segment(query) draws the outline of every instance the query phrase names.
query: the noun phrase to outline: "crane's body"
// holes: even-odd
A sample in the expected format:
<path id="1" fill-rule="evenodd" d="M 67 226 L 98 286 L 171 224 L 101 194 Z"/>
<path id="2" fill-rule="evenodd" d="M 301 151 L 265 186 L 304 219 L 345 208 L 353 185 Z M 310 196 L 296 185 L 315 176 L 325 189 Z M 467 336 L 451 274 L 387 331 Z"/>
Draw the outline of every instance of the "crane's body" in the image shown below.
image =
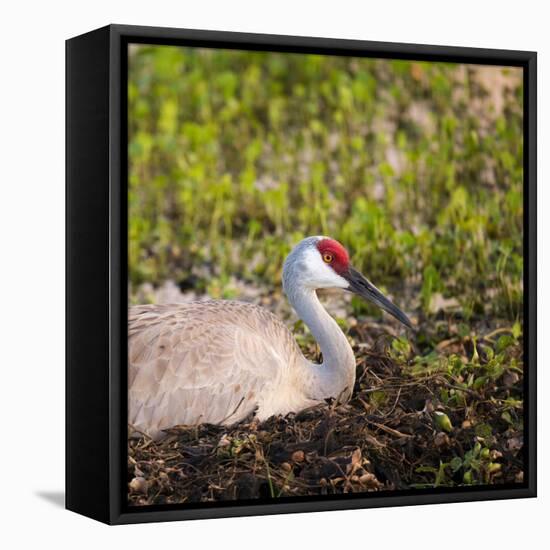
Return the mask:
<path id="1" fill-rule="evenodd" d="M 350 397 L 355 379 L 355 360 L 352 349 L 346 337 L 318 300 L 316 292 L 317 288 L 340 288 L 354 291 L 373 301 L 410 326 L 407 317 L 371 284 L 350 266 L 347 252 L 339 243 L 325 237 L 310 237 L 298 243 L 285 262 L 283 273 L 283 287 L 291 304 L 319 343 L 323 357 L 323 364 L 315 364 L 305 358 L 291 333 L 283 323 L 264 308 L 244 302 L 218 300 L 166 305 L 145 305 L 131 307 L 129 313 L 129 361 L 128 368 L 129 424 L 136 430 L 157 438 L 162 436 L 163 430 L 178 425 L 192 425 L 201 423 L 234 424 L 254 412 L 260 421 L 274 415 L 300 411 L 332 397 L 345 401 Z"/>

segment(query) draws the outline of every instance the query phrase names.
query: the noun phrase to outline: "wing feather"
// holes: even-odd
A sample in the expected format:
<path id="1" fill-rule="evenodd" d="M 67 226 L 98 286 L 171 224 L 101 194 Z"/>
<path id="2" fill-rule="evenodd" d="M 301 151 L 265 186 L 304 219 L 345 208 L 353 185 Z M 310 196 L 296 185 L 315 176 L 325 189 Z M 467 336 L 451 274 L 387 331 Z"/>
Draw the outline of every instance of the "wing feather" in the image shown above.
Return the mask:
<path id="1" fill-rule="evenodd" d="M 254 305 L 227 301 L 213 301 L 173 305 L 152 305 L 131 307 L 129 313 L 129 363 L 128 367 L 129 395 L 129 423 L 154 437 L 162 436 L 162 430 L 180 424 L 190 425 L 203 422 L 230 424 L 242 419 L 255 409 L 263 395 L 276 385 L 284 375 L 290 359 L 289 333 L 285 326 L 267 311 Z"/>

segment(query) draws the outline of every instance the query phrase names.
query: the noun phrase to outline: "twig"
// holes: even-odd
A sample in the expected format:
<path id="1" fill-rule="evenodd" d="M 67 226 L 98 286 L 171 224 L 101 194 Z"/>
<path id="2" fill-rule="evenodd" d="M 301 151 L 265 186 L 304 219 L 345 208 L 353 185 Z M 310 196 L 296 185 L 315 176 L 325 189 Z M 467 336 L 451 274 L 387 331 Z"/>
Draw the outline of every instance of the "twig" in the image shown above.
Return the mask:
<path id="1" fill-rule="evenodd" d="M 394 429 L 374 421 L 365 418 L 366 422 L 373 425 L 382 430 L 390 434 L 401 438 L 403 437 L 408 438 L 413 437 L 408 434 L 404 434 Z M 358 399 L 363 405 L 366 411 L 368 412 L 368 404 L 358 396 Z"/>
<path id="2" fill-rule="evenodd" d="M 401 386 L 398 390 L 397 396 L 391 409 L 385 414 L 382 416 L 385 418 L 392 414 L 394 411 L 399 400 L 401 393 L 402 389 Z"/>

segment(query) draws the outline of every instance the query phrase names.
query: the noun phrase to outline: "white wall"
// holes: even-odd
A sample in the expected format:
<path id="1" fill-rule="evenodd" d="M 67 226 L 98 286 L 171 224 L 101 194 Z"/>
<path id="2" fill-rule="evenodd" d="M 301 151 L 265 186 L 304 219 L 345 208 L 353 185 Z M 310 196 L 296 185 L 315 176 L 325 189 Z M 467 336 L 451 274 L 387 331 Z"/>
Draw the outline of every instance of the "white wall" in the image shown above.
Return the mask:
<path id="1" fill-rule="evenodd" d="M 0 498 L 2 539 L 15 538 L 6 548 L 48 544 L 63 547 L 95 548 L 113 544 L 128 548 L 161 548 L 163 544 L 182 547 L 289 548 L 399 547 L 406 548 L 494 548 L 543 547 L 534 541 L 548 531 L 548 479 L 542 461 L 548 458 L 548 439 L 540 440 L 539 499 L 342 512 L 108 528 L 68 512 L 52 502 L 64 487 L 64 440 L 64 39 L 110 23 L 121 23 L 469 46 L 537 50 L 539 54 L 539 232 L 539 243 L 550 237 L 549 194 L 543 183 L 548 170 L 549 112 L 547 104 L 550 52 L 545 2 L 532 0 L 514 1 L 503 0 L 450 2 L 413 0 L 368 2 L 279 0 L 275 2 L 224 0 L 172 1 L 113 0 L 32 2 L 23 0 L 2 3 L 0 86 L 0 198 L 0 298 L 1 326 L 0 434 Z M 548 313 L 539 316 L 539 350 L 540 396 L 548 390 L 548 350 L 543 348 Z M 539 246 L 540 282 L 549 276 L 549 250 Z M 548 311 L 549 290 L 539 285 L 539 311 Z M 539 418 L 540 431 L 548 426 L 548 405 L 541 399 Z"/>

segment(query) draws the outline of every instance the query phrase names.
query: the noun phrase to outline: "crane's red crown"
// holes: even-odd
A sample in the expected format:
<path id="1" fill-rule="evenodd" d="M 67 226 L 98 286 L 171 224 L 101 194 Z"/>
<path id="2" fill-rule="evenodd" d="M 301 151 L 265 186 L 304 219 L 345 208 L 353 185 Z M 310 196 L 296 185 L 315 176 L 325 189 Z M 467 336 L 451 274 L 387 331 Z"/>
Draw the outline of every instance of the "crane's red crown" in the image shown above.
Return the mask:
<path id="1" fill-rule="evenodd" d="M 319 240 L 316 246 L 324 262 L 331 266 L 339 275 L 349 269 L 349 255 L 346 249 L 338 241 L 328 238 L 324 238 Z"/>

